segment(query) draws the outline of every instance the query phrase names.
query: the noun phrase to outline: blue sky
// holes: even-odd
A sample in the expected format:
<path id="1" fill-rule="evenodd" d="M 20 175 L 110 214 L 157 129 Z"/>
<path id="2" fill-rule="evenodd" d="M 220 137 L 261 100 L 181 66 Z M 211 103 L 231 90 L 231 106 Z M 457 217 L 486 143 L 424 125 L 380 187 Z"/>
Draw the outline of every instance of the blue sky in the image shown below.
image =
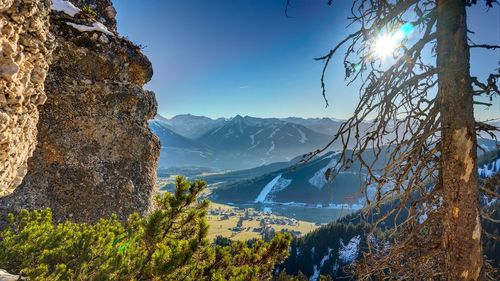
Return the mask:
<path id="1" fill-rule="evenodd" d="M 333 7 L 326 6 L 326 0 L 292 0 L 293 6 L 289 11 L 292 18 L 284 17 L 284 0 L 143 0 L 139 1 L 115 0 L 115 4 L 118 14 L 118 27 L 121 34 L 146 47 L 144 51 L 153 63 L 155 75 L 146 87 L 155 91 L 159 105 L 159 113 L 168 117 L 185 113 L 215 117 L 229 117 L 237 114 L 264 117 L 285 117 L 289 116 L 346 118 L 351 114 L 358 97 L 357 87 L 346 87 L 343 78 L 343 69 L 340 63 L 333 64 L 328 73 L 328 95 L 331 106 L 326 108 L 321 96 L 320 79 L 322 64 L 312 59 L 326 53 L 333 45 L 346 34 L 346 19 L 351 1 L 338 0 Z M 477 7 L 470 10 L 470 23 L 472 28 L 481 29 L 474 36 L 478 39 L 487 39 L 487 43 L 500 43 L 500 15 L 498 6 L 487 13 L 484 8 Z M 473 51 L 473 73 L 484 74 L 498 66 L 500 51 L 479 54 Z M 495 106 L 487 110 L 480 108 L 476 110 L 479 117 L 486 118 L 500 117 L 500 106 L 497 101 Z"/>

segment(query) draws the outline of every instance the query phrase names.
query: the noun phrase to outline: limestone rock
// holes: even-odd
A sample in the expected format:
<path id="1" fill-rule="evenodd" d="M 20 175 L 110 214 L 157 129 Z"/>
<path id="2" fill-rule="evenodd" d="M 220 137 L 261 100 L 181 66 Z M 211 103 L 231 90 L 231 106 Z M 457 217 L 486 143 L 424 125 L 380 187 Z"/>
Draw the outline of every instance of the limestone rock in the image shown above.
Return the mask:
<path id="1" fill-rule="evenodd" d="M 151 63 L 134 44 L 116 34 L 116 22 L 109 17 L 101 23 L 81 13 L 71 16 L 62 11 L 52 11 L 50 32 L 55 35 L 58 46 L 54 51 L 53 59 L 45 84 L 48 100 L 40 109 L 40 121 L 38 125 L 38 145 L 28 164 L 28 172 L 21 186 L 10 196 L 0 199 L 0 205 L 3 214 L 25 208 L 32 209 L 51 208 L 57 221 L 68 219 L 80 222 L 92 222 L 115 213 L 123 219 L 133 212 L 146 212 L 150 207 L 155 193 L 156 167 L 160 148 L 158 139 L 150 131 L 146 122 L 156 114 L 157 104 L 153 93 L 143 90 L 143 85 L 151 79 L 153 73 Z M 77 7 L 92 5 L 100 18 L 109 15 L 110 0 L 76 0 L 72 3 Z"/>
<path id="2" fill-rule="evenodd" d="M 97 20 L 105 24 L 111 31 L 116 32 L 117 28 L 116 23 L 116 11 L 112 4 L 111 0 L 72 0 L 71 2 L 75 4 L 75 5 L 79 7 L 83 7 L 87 6 L 97 13 Z"/>
<path id="3" fill-rule="evenodd" d="M 9 273 L 4 270 L 0 269 L 0 281 L 9 281 L 26 280 L 17 275 L 13 275 Z"/>
<path id="4" fill-rule="evenodd" d="M 49 22 L 50 0 L 0 0 L 0 197 L 11 193 L 21 182 L 27 170 L 27 160 L 32 154 L 36 144 L 36 125 L 38 121 L 38 106 L 45 102 L 44 82 L 48 67 L 53 41 L 49 33 Z"/>

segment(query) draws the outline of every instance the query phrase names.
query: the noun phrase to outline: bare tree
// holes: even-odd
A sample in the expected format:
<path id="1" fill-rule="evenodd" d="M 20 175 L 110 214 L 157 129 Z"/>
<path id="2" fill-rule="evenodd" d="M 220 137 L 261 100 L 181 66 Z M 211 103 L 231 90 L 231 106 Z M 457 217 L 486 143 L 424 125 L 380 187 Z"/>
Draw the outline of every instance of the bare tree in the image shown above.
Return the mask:
<path id="1" fill-rule="evenodd" d="M 500 46 L 473 44 L 468 40 L 467 7 L 478 3 L 472 0 L 354 0 L 352 6 L 349 26 L 356 29 L 340 42 L 326 55 L 317 59 L 324 62 L 321 84 L 327 105 L 325 78 L 328 66 L 336 54 L 344 52 L 343 61 L 347 83 L 360 83 L 360 99 L 352 117 L 343 124 L 328 146 L 308 156 L 312 157 L 327 150 L 334 142 L 341 142 L 344 148 L 337 163 L 326 176 L 332 179 L 343 169 L 348 169 L 356 160 L 365 179 L 364 193 L 367 203 L 376 206 L 385 201 L 398 198 L 398 205 L 375 222 L 374 226 L 389 218 L 393 219 L 396 225 L 391 232 L 391 246 L 385 247 L 369 238 L 369 251 L 357 265 L 355 273 L 360 279 L 381 278 L 412 280 L 475 280 L 488 277 L 482 250 L 481 210 L 479 200 L 480 192 L 477 173 L 477 135 L 481 129 L 490 132 L 498 128 L 474 120 L 474 96 L 500 94 L 498 87 L 499 73 L 492 73 L 484 82 L 470 74 L 470 48 L 484 48 L 488 51 L 498 50 Z M 496 1 L 485 0 L 487 7 L 498 7 Z M 375 198 L 368 196 L 370 188 L 375 190 Z M 487 194 L 498 198 L 496 191 L 489 190 Z M 396 223 L 401 216 L 405 218 L 403 223 Z M 366 130 L 366 122 L 371 122 L 370 130 Z"/>

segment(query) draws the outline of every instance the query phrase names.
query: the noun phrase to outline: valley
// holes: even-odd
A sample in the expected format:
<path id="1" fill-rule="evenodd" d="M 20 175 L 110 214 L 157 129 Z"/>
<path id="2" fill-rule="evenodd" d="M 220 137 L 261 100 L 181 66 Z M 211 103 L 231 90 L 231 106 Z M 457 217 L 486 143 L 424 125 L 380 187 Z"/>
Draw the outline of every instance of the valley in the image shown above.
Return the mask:
<path id="1" fill-rule="evenodd" d="M 277 215 L 266 210 L 251 208 L 236 207 L 217 203 L 211 203 L 207 218 L 210 227 L 208 237 L 211 240 L 216 239 L 218 236 L 227 237 L 233 240 L 237 240 L 244 241 L 256 238 L 267 237 L 271 237 L 276 232 L 286 231 L 291 233 L 295 236 L 299 237 L 311 232 L 321 226 L 322 224 L 298 220 L 284 216 Z"/>
<path id="2" fill-rule="evenodd" d="M 288 231 L 297 236 L 303 236 L 326 224 L 340 219 L 357 212 L 364 207 L 366 198 L 372 200 L 375 195 L 375 187 L 369 187 L 366 195 L 360 191 L 366 175 L 359 167 L 359 163 L 354 161 L 349 170 L 334 170 L 340 156 L 335 144 L 333 149 L 304 162 L 304 154 L 323 146 L 343 121 L 326 118 L 309 119 L 297 118 L 266 118 L 240 117 L 212 119 L 193 115 L 182 115 L 169 119 L 159 116 L 150 122 L 150 127 L 160 139 L 162 150 L 158 172 L 158 185 L 162 191 L 173 191 L 176 176 L 182 175 L 191 180 L 199 179 L 207 182 L 208 188 L 202 196 L 212 201 L 207 218 L 210 225 L 209 238 L 214 239 L 218 236 L 226 237 L 234 240 L 245 240 L 268 236 L 275 232 Z M 500 170 L 497 148 L 494 141 L 486 138 L 480 138 L 478 152 L 480 177 L 486 177 Z M 383 155 L 375 162 L 374 169 L 383 169 L 385 160 Z M 328 177 L 334 171 L 338 173 L 334 181 L 330 181 Z M 368 149 L 364 158 L 370 160 L 372 151 Z M 369 130 L 369 124 L 365 123 L 365 130 Z"/>
<path id="3" fill-rule="evenodd" d="M 175 179 L 179 174 L 191 180 L 199 179 L 207 182 L 207 189 L 202 196 L 212 201 L 206 218 L 210 226 L 208 236 L 211 241 L 220 237 L 243 241 L 256 238 L 272 237 L 275 233 L 285 231 L 296 237 L 302 237 L 329 223 L 359 210 L 363 207 L 363 199 L 359 191 L 360 185 L 360 175 L 350 172 L 341 172 L 335 182 L 329 183 L 325 177 L 325 172 L 336 163 L 338 152 L 331 151 L 303 163 L 303 155 L 324 146 L 343 121 L 326 118 L 307 119 L 299 118 L 266 118 L 240 117 L 212 119 L 193 115 L 182 115 L 169 119 L 158 116 L 150 123 L 151 130 L 159 137 L 162 147 L 158 173 L 158 185 L 162 191 L 173 191 L 175 187 Z"/>
<path id="4" fill-rule="evenodd" d="M 270 237 L 277 232 L 286 231 L 291 233 L 297 237 L 302 236 L 335 219 L 341 216 L 343 213 L 336 213 L 325 209 L 298 205 L 294 206 L 267 204 L 236 204 L 229 202 L 225 203 L 219 203 L 211 201 L 209 207 L 207 217 L 207 221 L 210 225 L 208 237 L 211 241 L 219 236 L 230 238 L 233 240 L 245 241 L 251 239 L 265 237 Z M 176 176 L 166 178 L 159 177 L 157 181 L 157 186 L 163 186 L 159 192 L 172 192 L 174 185 Z M 203 194 L 202 198 L 211 198 L 211 194 L 217 187 L 211 184 L 208 189 Z M 319 218 L 322 222 L 317 222 Z"/>

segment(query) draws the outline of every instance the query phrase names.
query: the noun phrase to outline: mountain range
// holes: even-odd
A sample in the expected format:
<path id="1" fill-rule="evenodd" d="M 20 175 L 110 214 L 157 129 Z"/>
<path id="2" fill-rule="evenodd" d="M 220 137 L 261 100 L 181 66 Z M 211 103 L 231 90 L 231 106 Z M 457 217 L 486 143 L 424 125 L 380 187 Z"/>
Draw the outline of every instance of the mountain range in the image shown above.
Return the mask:
<path id="1" fill-rule="evenodd" d="M 344 120 L 325 118 L 301 118 L 297 117 L 279 118 L 260 118 L 238 115 L 231 118 L 220 118 L 214 119 L 203 116 L 197 116 L 189 114 L 182 114 L 169 119 L 159 115 L 149 122 L 150 127 L 159 138 L 162 145 L 162 151 L 159 164 L 159 168 L 184 167 L 203 167 L 221 170 L 232 170 L 247 169 L 277 162 L 286 162 L 296 157 L 324 147 L 338 131 Z M 373 129 L 374 121 L 360 122 L 359 132 L 367 132 Z M 329 147 L 334 150 L 341 148 L 340 140 Z M 393 139 L 394 132 L 387 134 L 384 139 Z M 351 137 L 348 146 L 354 143 L 355 138 Z M 482 138 L 492 138 L 483 133 Z"/>
<path id="2" fill-rule="evenodd" d="M 329 142 L 333 134 L 343 121 L 326 118 L 309 119 L 297 118 L 258 118 L 238 115 L 232 118 L 226 118 L 212 119 L 207 117 L 190 115 L 179 115 L 169 119 L 158 115 L 148 123 L 151 129 L 159 138 L 162 145 L 162 149 L 159 166 L 163 168 L 197 166 L 214 168 L 222 170 L 233 170 L 246 169 L 277 162 L 286 162 L 298 156 L 323 147 Z"/>

